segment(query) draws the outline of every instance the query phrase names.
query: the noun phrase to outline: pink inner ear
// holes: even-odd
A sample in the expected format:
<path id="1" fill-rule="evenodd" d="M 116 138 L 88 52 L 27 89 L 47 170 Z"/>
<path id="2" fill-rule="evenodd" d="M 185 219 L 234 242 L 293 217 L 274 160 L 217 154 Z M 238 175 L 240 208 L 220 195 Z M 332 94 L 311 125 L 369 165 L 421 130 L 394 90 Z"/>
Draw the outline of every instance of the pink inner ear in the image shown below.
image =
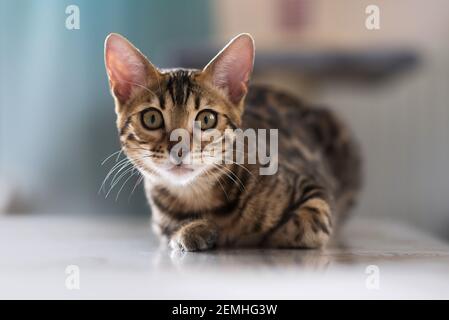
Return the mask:
<path id="1" fill-rule="evenodd" d="M 121 102 L 125 102 L 130 98 L 133 87 L 146 86 L 146 67 L 144 57 L 122 37 L 115 35 L 111 35 L 108 39 L 106 44 L 105 59 L 111 87 L 115 95 Z"/>
<path id="2" fill-rule="evenodd" d="M 236 39 L 217 57 L 213 67 L 213 74 L 214 84 L 219 87 L 227 89 L 230 100 L 235 104 L 239 103 L 242 98 L 246 93 L 249 80 L 253 65 L 254 53 L 254 48 L 251 38 L 247 37 L 241 37 Z"/>

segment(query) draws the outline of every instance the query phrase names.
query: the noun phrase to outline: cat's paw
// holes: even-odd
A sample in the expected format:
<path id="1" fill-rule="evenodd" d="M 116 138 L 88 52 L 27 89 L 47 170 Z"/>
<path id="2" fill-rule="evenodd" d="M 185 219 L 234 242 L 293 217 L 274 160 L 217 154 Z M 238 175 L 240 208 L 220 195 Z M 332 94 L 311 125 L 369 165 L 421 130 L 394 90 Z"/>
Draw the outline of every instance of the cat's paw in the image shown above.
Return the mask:
<path id="1" fill-rule="evenodd" d="M 217 230 L 204 220 L 192 222 L 184 226 L 173 235 L 169 243 L 171 248 L 175 250 L 192 251 L 196 251 L 205 250 L 213 248 L 216 244 L 217 238 Z"/>

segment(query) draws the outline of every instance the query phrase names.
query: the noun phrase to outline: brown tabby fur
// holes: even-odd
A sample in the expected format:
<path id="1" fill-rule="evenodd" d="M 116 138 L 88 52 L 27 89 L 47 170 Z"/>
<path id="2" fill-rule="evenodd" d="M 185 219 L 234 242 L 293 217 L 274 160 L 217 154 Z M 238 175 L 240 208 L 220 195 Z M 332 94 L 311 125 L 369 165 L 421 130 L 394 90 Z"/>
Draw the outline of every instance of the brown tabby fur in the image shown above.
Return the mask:
<path id="1" fill-rule="evenodd" d="M 172 247 L 190 251 L 207 249 L 217 246 L 260 246 L 275 247 L 316 248 L 325 245 L 337 224 L 345 215 L 355 199 L 360 183 L 360 162 L 356 146 L 348 128 L 330 110 L 307 105 L 293 96 L 268 87 L 250 87 L 247 95 L 237 105 L 229 101 L 223 91 L 214 87 L 200 70 L 175 69 L 171 70 L 157 70 L 157 81 L 123 103 L 116 98 L 117 125 L 123 150 L 139 170 L 145 174 L 145 191 L 152 209 L 152 218 L 155 232 L 169 240 Z M 227 128 L 279 128 L 279 169 L 275 175 L 259 175 L 259 164 L 249 165 L 224 164 L 201 175 L 186 186 L 169 183 L 163 179 L 142 160 L 142 155 L 151 152 L 151 161 L 157 162 L 165 160 L 169 153 L 168 129 L 155 134 L 142 128 L 139 115 L 144 108 L 141 104 L 150 105 L 159 109 L 171 127 L 185 127 L 202 108 L 213 108 L 218 114 L 218 130 L 223 131 Z"/>

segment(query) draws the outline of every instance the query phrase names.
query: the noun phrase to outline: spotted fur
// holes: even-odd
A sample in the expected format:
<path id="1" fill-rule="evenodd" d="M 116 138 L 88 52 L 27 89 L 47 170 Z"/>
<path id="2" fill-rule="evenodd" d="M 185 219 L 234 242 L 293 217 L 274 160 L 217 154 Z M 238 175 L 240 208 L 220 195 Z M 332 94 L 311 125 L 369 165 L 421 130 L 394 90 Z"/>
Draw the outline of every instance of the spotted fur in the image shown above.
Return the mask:
<path id="1" fill-rule="evenodd" d="M 360 160 L 358 150 L 350 131 L 334 113 L 324 108 L 307 105 L 294 96 L 272 88 L 259 86 L 228 88 L 219 87 L 210 77 L 210 68 L 199 70 L 178 69 L 160 70 L 142 60 L 145 75 L 143 83 L 133 80 L 130 88 L 118 88 L 120 82 L 114 74 L 114 63 L 109 60 L 107 48 L 106 57 L 112 92 L 116 102 L 117 124 L 123 150 L 144 176 L 146 194 L 151 207 L 154 230 L 169 242 L 174 249 L 193 250 L 204 250 L 219 246 L 251 246 L 305 248 L 317 248 L 326 244 L 336 227 L 345 216 L 355 200 L 360 186 Z M 158 164 L 167 160 L 172 143 L 168 139 L 170 130 L 181 127 L 191 130 L 190 124 L 198 113 L 207 108 L 213 108 L 218 114 L 217 129 L 222 132 L 229 128 L 279 129 L 279 169 L 275 175 L 259 175 L 260 164 L 225 164 L 207 169 L 186 184 L 174 183 L 157 169 Z M 142 127 L 139 115 L 148 105 L 157 108 L 164 116 L 165 128 L 156 132 L 149 132 Z M 128 43 L 138 59 L 144 59 L 138 51 Z M 115 41 L 127 41 L 117 35 Z M 246 84 L 246 73 L 241 83 Z"/>

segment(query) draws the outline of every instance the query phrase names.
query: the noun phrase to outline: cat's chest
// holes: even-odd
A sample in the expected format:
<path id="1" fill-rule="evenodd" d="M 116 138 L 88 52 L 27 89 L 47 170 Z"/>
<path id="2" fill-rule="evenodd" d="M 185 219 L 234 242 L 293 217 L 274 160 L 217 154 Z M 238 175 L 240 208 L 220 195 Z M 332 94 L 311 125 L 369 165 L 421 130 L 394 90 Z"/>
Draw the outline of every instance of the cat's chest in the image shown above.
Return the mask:
<path id="1" fill-rule="evenodd" d="M 152 207 L 156 206 L 164 213 L 173 215 L 175 214 L 181 216 L 185 213 L 187 215 L 197 213 L 206 212 L 218 206 L 225 204 L 225 200 L 217 189 L 207 185 L 183 186 L 166 186 L 168 185 L 154 183 L 150 181 L 145 181 L 145 189 L 147 197 L 152 204 Z"/>

